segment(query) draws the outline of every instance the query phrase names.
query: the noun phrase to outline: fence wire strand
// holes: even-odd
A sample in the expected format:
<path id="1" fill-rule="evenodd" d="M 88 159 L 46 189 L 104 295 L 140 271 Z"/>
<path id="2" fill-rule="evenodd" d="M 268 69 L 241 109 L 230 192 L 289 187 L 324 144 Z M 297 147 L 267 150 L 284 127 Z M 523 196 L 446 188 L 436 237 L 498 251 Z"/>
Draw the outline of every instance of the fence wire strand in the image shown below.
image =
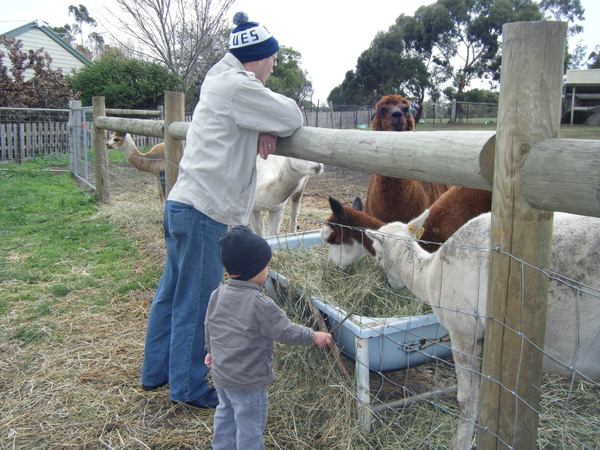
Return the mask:
<path id="1" fill-rule="evenodd" d="M 407 447 L 444 448 L 450 442 L 440 443 L 435 433 L 453 434 L 456 423 L 461 420 L 455 392 L 451 388 L 457 382 L 454 372 L 456 368 L 452 358 L 440 358 L 435 353 L 424 350 L 431 361 L 425 364 L 410 366 L 402 370 L 389 372 L 381 371 L 372 366 L 366 367 L 370 372 L 370 403 L 371 413 L 377 422 L 385 423 L 406 437 Z M 537 413 L 539 417 L 538 440 L 539 448 L 595 448 L 600 439 L 599 399 L 600 384 L 583 375 L 568 363 L 561 362 L 573 374 L 566 378 L 546 374 L 539 389 L 541 400 Z M 314 293 L 316 288 L 307 279 L 309 273 L 320 273 L 321 282 L 327 282 L 329 273 L 337 274 L 349 286 L 365 273 L 364 262 L 357 261 L 346 268 L 339 268 L 329 261 L 315 256 L 313 248 L 302 248 L 296 251 L 285 247 L 281 252 L 293 252 L 293 256 L 273 268 L 280 271 L 287 281 L 293 280 L 294 289 Z M 499 252 L 516 261 L 520 265 L 524 281 L 526 267 L 534 269 L 558 283 L 564 283 L 573 288 L 579 301 L 581 295 L 586 295 L 600 306 L 600 289 L 581 284 L 546 269 L 532 267 L 524 261 L 496 248 L 468 246 L 460 246 L 460 251 L 480 254 L 480 265 L 493 252 Z M 370 277 L 356 293 L 348 292 L 347 296 L 356 294 L 359 303 L 366 300 L 368 291 L 375 290 L 385 292 L 386 300 L 390 303 L 406 301 L 423 302 L 413 295 L 397 291 L 384 281 L 380 284 L 374 283 Z M 390 389 L 397 391 L 393 395 L 402 398 L 418 398 L 421 393 L 414 379 L 426 380 L 424 373 L 432 373 L 433 380 L 428 387 L 429 392 L 443 391 L 417 402 L 395 402 L 401 406 L 386 407 L 386 403 L 395 404 L 388 398 Z M 394 352 L 385 356 L 384 341 L 392 342 L 397 348 L 402 348 L 405 343 L 396 339 L 389 330 L 373 339 L 378 341 L 376 350 L 381 358 L 395 358 Z M 503 390 L 514 396 L 521 408 L 534 408 L 519 397 L 512 386 L 506 386 L 496 380 L 492 380 Z M 539 351 L 544 352 L 521 332 L 502 324 L 508 333 L 513 333 L 521 339 L 521 346 L 532 345 Z M 472 314 L 441 306 L 443 310 L 483 320 L 496 320 L 490 317 Z M 370 327 L 389 325 L 389 318 L 369 317 Z M 422 414 L 428 418 L 416 428 L 413 427 L 410 417 Z M 475 377 L 484 376 L 481 372 L 470 367 L 463 367 Z M 490 433 L 477 422 L 472 424 L 479 433 Z M 309 229 L 315 229 L 314 219 L 306 217 Z M 520 419 L 519 408 L 513 422 L 518 423 Z M 281 237 L 281 241 L 284 245 L 289 237 Z M 454 246 L 442 245 L 440 251 Z M 354 392 L 353 397 L 359 402 L 358 394 Z M 543 356 L 557 360 L 545 352 Z M 509 449 L 512 442 L 503 442 Z M 522 301 L 526 297 L 523 290 Z M 325 303 L 330 300 L 321 298 Z M 360 360 L 354 364 L 363 364 Z M 341 351 L 348 353 L 348 348 Z M 520 366 L 513 369 L 520 371 Z"/>

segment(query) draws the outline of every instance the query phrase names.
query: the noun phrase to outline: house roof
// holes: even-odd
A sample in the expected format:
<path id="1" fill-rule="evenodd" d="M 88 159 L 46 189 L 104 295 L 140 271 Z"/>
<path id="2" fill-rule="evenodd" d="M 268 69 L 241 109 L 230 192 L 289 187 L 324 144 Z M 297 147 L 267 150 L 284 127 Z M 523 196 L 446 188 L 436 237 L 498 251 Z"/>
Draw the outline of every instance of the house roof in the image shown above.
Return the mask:
<path id="1" fill-rule="evenodd" d="M 566 78 L 566 85 L 596 85 L 600 86 L 600 69 L 587 69 L 585 70 L 571 70 L 567 71 Z"/>
<path id="2" fill-rule="evenodd" d="M 11 22 L 0 23 L 0 36 L 4 36 L 8 38 L 20 38 L 18 37 L 34 28 L 38 29 L 76 58 L 85 65 L 90 67 L 94 64 L 82 54 L 67 43 L 46 24 L 48 23 L 38 20 L 24 24 L 14 29 L 4 30 L 11 25 Z"/>

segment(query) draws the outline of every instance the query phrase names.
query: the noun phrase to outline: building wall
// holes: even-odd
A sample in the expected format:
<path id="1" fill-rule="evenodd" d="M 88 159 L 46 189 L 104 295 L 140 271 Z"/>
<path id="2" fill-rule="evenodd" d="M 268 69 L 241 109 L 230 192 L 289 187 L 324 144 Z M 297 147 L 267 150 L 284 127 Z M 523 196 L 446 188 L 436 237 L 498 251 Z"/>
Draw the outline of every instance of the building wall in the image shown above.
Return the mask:
<path id="1" fill-rule="evenodd" d="M 23 42 L 22 51 L 35 50 L 42 48 L 49 54 L 52 59 L 51 68 L 55 70 L 61 68 L 64 75 L 70 75 L 73 69 L 76 70 L 86 66 L 85 62 L 81 59 L 77 58 L 73 53 L 59 42 L 50 36 L 37 26 L 32 26 L 27 29 L 14 36 L 14 38 Z M 32 77 L 34 72 L 29 70 L 26 74 L 26 80 Z M 4 64 L 11 64 L 5 58 Z M 11 32 L 5 34 L 11 37 Z"/>

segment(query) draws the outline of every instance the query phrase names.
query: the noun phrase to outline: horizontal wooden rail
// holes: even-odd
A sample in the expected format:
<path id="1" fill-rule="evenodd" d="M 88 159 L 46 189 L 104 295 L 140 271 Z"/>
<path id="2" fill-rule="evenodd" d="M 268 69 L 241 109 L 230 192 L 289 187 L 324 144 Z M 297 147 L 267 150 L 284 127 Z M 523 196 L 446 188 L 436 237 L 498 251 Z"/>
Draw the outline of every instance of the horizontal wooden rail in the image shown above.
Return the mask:
<path id="1" fill-rule="evenodd" d="M 164 138 L 164 120 L 158 120 L 137 119 L 125 118 L 120 118 L 103 116 L 99 116 L 94 119 L 94 124 L 97 128 L 125 133 L 129 133 L 155 137 Z"/>
<path id="2" fill-rule="evenodd" d="M 371 173 L 378 173 L 383 175 L 488 190 L 492 189 L 494 167 L 495 133 L 490 131 L 453 131 L 379 132 L 355 130 L 339 130 L 308 127 L 301 127 L 292 137 L 278 139 L 277 154 L 299 158 Z M 600 141 L 569 139 L 544 139 L 526 151 L 523 167 L 523 193 L 528 202 L 537 208 L 600 217 Z M 95 125 L 100 128 L 123 132 L 159 137 L 164 137 L 164 121 L 120 118 L 102 116 L 96 118 Z M 174 138 L 184 140 L 190 124 L 186 122 L 173 122 L 168 127 L 168 133 Z"/>
<path id="3" fill-rule="evenodd" d="M 163 112 L 159 110 L 150 110 L 128 109 L 106 109 L 106 114 L 109 115 L 135 116 L 162 116 Z"/>
<path id="4" fill-rule="evenodd" d="M 525 158 L 522 170 L 522 189 L 525 198 L 530 205 L 539 209 L 568 212 L 576 214 L 600 217 L 600 140 L 560 139 L 545 139 L 536 143 Z"/>

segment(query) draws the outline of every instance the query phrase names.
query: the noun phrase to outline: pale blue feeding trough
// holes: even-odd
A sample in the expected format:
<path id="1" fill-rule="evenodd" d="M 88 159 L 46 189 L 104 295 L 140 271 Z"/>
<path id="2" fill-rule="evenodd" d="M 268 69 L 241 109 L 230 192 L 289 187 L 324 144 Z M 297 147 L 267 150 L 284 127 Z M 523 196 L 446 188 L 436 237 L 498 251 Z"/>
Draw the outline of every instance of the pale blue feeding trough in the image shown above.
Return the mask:
<path id="1" fill-rule="evenodd" d="M 334 338 L 338 346 L 343 353 L 357 362 L 357 368 L 362 367 L 379 372 L 403 370 L 429 362 L 437 358 L 443 358 L 452 354 L 447 331 L 437 322 L 433 314 L 386 318 L 374 318 L 357 315 L 353 315 L 334 332 Z M 319 230 L 309 232 L 275 236 L 267 239 L 274 251 L 287 247 L 291 249 L 306 249 L 321 243 Z M 323 314 L 329 327 L 333 328 L 348 315 L 348 311 L 324 299 L 319 299 L 311 296 L 310 300 Z M 265 286 L 270 296 L 276 299 L 279 286 L 286 287 L 288 282 L 284 274 L 270 270 L 269 279 Z"/>

